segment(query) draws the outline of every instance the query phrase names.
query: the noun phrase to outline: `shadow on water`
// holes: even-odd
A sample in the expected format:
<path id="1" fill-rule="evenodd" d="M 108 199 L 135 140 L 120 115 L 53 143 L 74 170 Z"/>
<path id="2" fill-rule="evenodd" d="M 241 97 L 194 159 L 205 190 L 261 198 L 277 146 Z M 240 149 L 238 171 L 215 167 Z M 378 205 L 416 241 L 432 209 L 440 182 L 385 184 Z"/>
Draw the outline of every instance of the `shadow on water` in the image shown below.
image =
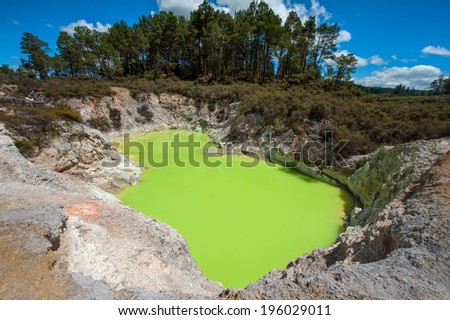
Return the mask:
<path id="1" fill-rule="evenodd" d="M 338 226 L 338 235 L 346 231 L 346 222 L 348 219 L 350 211 L 354 203 L 354 198 L 352 194 L 348 191 L 340 187 L 336 186 L 336 188 L 339 188 L 339 197 L 342 201 L 342 209 L 341 207 L 342 216 L 341 218 L 343 222 L 342 224 Z M 300 179 L 304 182 L 312 184 L 317 183 L 327 183 L 316 179 L 312 178 L 294 169 L 282 167 L 279 171 L 290 175 Z"/>
<path id="2" fill-rule="evenodd" d="M 352 194 L 345 190 L 341 188 L 340 187 L 340 192 L 339 196 L 344 202 L 344 210 L 346 213 L 349 209 L 350 210 L 353 200 L 353 198 Z"/>
<path id="3" fill-rule="evenodd" d="M 343 223 L 339 228 L 338 230 L 339 234 L 340 234 L 346 231 L 346 226 L 349 221 L 350 216 L 350 212 L 353 208 L 355 199 L 351 193 L 341 188 L 340 187 L 340 191 L 339 196 L 342 201 L 343 199 L 342 211 L 343 215 L 342 216 Z"/>
<path id="4" fill-rule="evenodd" d="M 313 178 L 310 177 L 294 169 L 282 167 L 278 170 L 280 171 L 290 175 L 298 178 L 305 182 L 313 184 L 314 183 L 327 183 L 320 180 Z M 351 209 L 354 200 L 353 196 L 349 191 L 344 188 L 337 186 L 335 187 L 340 189 L 339 196 L 342 201 L 343 199 L 343 206 L 342 211 L 346 213 Z"/>
<path id="5" fill-rule="evenodd" d="M 283 172 L 290 175 L 298 178 L 305 182 L 310 183 L 325 183 L 323 182 L 318 180 L 310 177 L 296 170 L 295 169 L 282 167 L 282 168 L 279 169 L 280 172 Z"/>

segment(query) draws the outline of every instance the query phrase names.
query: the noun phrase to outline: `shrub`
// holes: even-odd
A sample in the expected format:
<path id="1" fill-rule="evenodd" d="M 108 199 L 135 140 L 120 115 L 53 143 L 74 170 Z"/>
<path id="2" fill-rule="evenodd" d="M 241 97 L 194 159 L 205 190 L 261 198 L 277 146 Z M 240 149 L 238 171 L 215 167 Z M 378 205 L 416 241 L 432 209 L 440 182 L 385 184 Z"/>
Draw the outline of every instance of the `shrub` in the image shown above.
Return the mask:
<path id="1" fill-rule="evenodd" d="M 330 114 L 330 108 L 323 103 L 320 103 L 313 105 L 308 115 L 311 120 L 321 121 L 325 119 L 329 118 Z"/>
<path id="2" fill-rule="evenodd" d="M 109 109 L 109 117 L 111 121 L 114 128 L 115 129 L 119 131 L 122 125 L 121 122 L 121 114 L 120 110 L 114 109 Z"/>
<path id="3" fill-rule="evenodd" d="M 151 122 L 153 118 L 154 115 L 152 111 L 150 111 L 149 106 L 148 104 L 142 104 L 137 110 L 137 111 L 145 120 L 145 122 Z"/>
<path id="4" fill-rule="evenodd" d="M 14 138 L 16 146 L 23 155 L 28 157 L 36 155 L 43 146 L 53 137 L 59 133 L 60 128 L 59 121 L 80 121 L 80 116 L 78 112 L 67 108 L 62 109 L 53 107 L 38 108 L 34 107 L 13 105 L 4 106 L 5 111 L 0 111 L 0 121 L 4 123 Z"/>
<path id="5" fill-rule="evenodd" d="M 107 119 L 103 117 L 99 117 L 101 118 L 94 118 L 87 121 L 87 125 L 98 130 L 102 132 L 107 132 L 111 130 L 111 126 Z"/>
<path id="6" fill-rule="evenodd" d="M 72 109 L 68 108 L 65 108 L 60 110 L 61 115 L 68 120 L 74 121 L 80 123 L 82 122 L 80 113 Z"/>
<path id="7" fill-rule="evenodd" d="M 198 122 L 200 126 L 201 127 L 203 132 L 207 131 L 208 127 L 209 127 L 209 123 L 205 120 L 204 119 L 200 119 Z"/>
<path id="8" fill-rule="evenodd" d="M 18 139 L 13 142 L 21 154 L 25 156 L 31 156 L 36 146 L 35 145 L 32 141 L 27 140 L 23 139 Z"/>

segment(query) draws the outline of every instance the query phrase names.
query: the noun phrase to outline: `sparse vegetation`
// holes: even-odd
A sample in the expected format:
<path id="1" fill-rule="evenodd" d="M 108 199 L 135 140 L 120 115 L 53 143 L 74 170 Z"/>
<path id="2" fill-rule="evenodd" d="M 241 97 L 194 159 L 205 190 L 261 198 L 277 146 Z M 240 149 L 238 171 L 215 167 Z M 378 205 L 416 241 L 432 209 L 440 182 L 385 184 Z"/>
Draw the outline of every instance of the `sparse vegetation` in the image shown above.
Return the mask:
<path id="1" fill-rule="evenodd" d="M 68 78 L 62 79 L 48 79 L 44 81 L 25 77 L 21 77 L 14 82 L 19 85 L 21 93 L 25 96 L 31 92 L 41 92 L 51 99 L 56 99 L 64 97 L 69 98 L 75 97 L 80 98 L 88 96 L 99 98 L 112 94 L 110 88 L 112 84 L 111 82 L 101 81 L 89 78 L 83 79 L 72 79 Z"/>
<path id="2" fill-rule="evenodd" d="M 112 128 L 110 124 L 107 119 L 103 117 L 98 117 L 100 118 L 93 118 L 87 121 L 87 125 L 98 130 L 102 132 L 107 132 L 111 130 Z"/>
<path id="3" fill-rule="evenodd" d="M 144 121 L 141 120 L 140 122 L 151 122 L 153 118 L 154 114 L 153 113 L 150 109 L 148 104 L 142 104 L 137 110 L 137 112 L 141 115 L 144 120 Z"/>
<path id="4" fill-rule="evenodd" d="M 202 119 L 201 118 L 198 122 L 203 132 L 206 132 L 209 126 L 209 124 L 206 120 Z"/>
<path id="5" fill-rule="evenodd" d="M 121 126 L 122 126 L 121 121 L 121 114 L 120 110 L 114 109 L 109 109 L 109 117 L 112 123 L 113 128 L 116 130 L 120 130 Z"/>
<path id="6" fill-rule="evenodd" d="M 85 94 L 90 97 L 93 91 L 96 95 L 110 95 L 110 86 L 119 86 L 128 88 L 136 94 L 144 92 L 179 94 L 195 100 L 198 104 L 207 103 L 211 108 L 217 103 L 224 105 L 240 101 L 236 117 L 232 119 L 231 140 L 243 142 L 251 138 L 258 138 L 268 127 L 280 134 L 289 130 L 300 136 L 308 134 L 312 123 L 321 123 L 325 131 L 333 131 L 334 139 L 350 141 L 343 151 L 345 156 L 370 153 L 384 145 L 394 145 L 421 139 L 432 139 L 450 135 L 450 97 L 445 95 L 430 96 L 376 95 L 366 93 L 353 85 L 330 86 L 329 81 L 320 78 L 310 79 L 306 82 L 294 81 L 290 78 L 263 85 L 236 82 L 228 85 L 215 83 L 203 85 L 193 81 L 182 81 L 175 78 L 161 79 L 155 81 L 142 78 L 121 78 L 114 81 L 77 80 L 71 79 L 28 80 L 19 82 L 19 87 L 24 96 L 32 91 L 48 93 L 47 89 L 56 94 L 52 97 L 70 97 Z M 107 119 L 92 119 L 87 124 L 102 131 L 108 131 L 113 127 L 120 130 L 120 111 L 110 110 L 111 125 Z M 63 105 L 56 112 L 61 116 L 71 120 L 79 121 L 79 115 Z M 145 123 L 152 120 L 153 114 L 149 106 L 144 104 L 137 110 Z M 94 91 L 96 85 L 100 86 Z"/>
<path id="7" fill-rule="evenodd" d="M 66 108 L 49 107 L 43 108 L 39 108 L 26 106 L 10 105 L 3 105 L 0 114 L 0 122 L 4 123 L 8 130 L 12 132 L 17 148 L 26 156 L 32 156 L 52 138 L 57 135 L 60 129 L 58 122 L 63 121 L 69 121 L 80 122 L 81 116 L 76 111 Z"/>

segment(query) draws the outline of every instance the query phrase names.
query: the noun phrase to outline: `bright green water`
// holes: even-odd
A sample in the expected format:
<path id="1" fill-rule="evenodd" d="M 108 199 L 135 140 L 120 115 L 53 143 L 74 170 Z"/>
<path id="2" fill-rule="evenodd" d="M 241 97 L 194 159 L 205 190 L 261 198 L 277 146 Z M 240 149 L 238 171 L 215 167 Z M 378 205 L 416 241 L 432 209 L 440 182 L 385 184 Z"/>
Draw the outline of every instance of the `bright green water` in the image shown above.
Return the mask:
<path id="1" fill-rule="evenodd" d="M 253 169 L 240 166 L 254 161 L 250 158 L 223 156 L 209 159 L 213 161 L 220 161 L 220 167 L 213 168 L 203 165 L 197 167 L 189 165 L 183 168 L 174 164 L 177 157 L 169 147 L 168 165 L 164 167 L 149 168 L 144 175 L 141 183 L 124 191 L 120 196 L 123 202 L 146 214 L 169 224 L 178 230 L 186 239 L 192 254 L 203 272 L 208 278 L 222 283 L 225 287 L 242 288 L 251 282 L 256 280 L 274 268 L 284 268 L 292 260 L 317 248 L 331 245 L 343 228 L 341 219 L 348 197 L 342 190 L 324 183 L 314 180 L 290 170 L 260 161 Z M 152 159 L 158 162 L 162 160 L 162 142 L 173 141 L 176 134 L 180 134 L 181 141 L 187 141 L 187 136 L 193 132 L 181 131 L 167 131 L 153 133 L 135 140 L 145 146 L 145 164 L 148 164 L 148 142 L 154 142 Z M 207 135 L 195 133 L 195 139 L 205 145 L 210 141 Z M 197 148 L 194 153 L 194 160 L 201 160 L 204 156 L 201 148 Z M 181 150 L 179 159 L 186 161 L 188 157 L 188 150 Z M 129 153 L 137 160 L 137 148 L 131 148 Z"/>

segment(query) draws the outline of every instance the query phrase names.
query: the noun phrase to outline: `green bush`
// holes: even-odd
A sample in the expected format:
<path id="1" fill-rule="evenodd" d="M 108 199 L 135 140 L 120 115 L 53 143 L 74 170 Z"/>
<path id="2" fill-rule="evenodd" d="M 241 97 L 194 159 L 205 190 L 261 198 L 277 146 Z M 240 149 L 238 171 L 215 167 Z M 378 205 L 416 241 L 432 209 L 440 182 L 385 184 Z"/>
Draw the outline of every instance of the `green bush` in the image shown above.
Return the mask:
<path id="1" fill-rule="evenodd" d="M 44 107 L 46 108 L 14 105 L 3 105 L 4 111 L 0 111 L 0 120 L 12 134 L 15 140 L 16 145 L 21 153 L 26 156 L 34 156 L 48 141 L 59 133 L 60 128 L 59 121 L 71 121 L 80 122 L 81 118 L 79 113 L 66 107 L 61 108 L 55 107 Z"/>
<path id="2" fill-rule="evenodd" d="M 112 127 L 111 126 L 107 119 L 103 117 L 101 117 L 97 118 L 91 119 L 87 121 L 87 125 L 98 130 L 102 132 L 106 132 L 110 131 Z"/>
<path id="3" fill-rule="evenodd" d="M 65 107 L 67 108 L 62 109 L 59 111 L 62 117 L 66 118 L 68 120 L 74 121 L 80 123 L 82 122 L 80 113 L 72 109 Z"/>
<path id="4" fill-rule="evenodd" d="M 122 126 L 121 121 L 121 114 L 120 110 L 114 109 L 109 109 L 109 117 L 115 130 L 120 130 L 121 126 Z"/>
<path id="5" fill-rule="evenodd" d="M 201 118 L 198 122 L 200 126 L 201 127 L 203 132 L 206 132 L 209 126 L 209 124 L 206 120 L 202 119 Z"/>
<path id="6" fill-rule="evenodd" d="M 329 118 L 331 112 L 330 111 L 330 107 L 325 104 L 321 102 L 312 106 L 311 109 L 309 113 L 309 118 L 316 121 L 321 121 Z"/>
<path id="7" fill-rule="evenodd" d="M 33 152 L 36 146 L 35 145 L 32 141 L 27 140 L 23 139 L 17 139 L 19 140 L 15 140 L 14 143 L 17 148 L 22 155 L 26 156 L 30 156 Z"/>
<path id="8" fill-rule="evenodd" d="M 138 113 L 143 117 L 145 121 L 142 122 L 151 122 L 153 119 L 154 114 L 153 113 L 149 108 L 149 105 L 147 104 L 142 104 L 137 110 Z"/>

